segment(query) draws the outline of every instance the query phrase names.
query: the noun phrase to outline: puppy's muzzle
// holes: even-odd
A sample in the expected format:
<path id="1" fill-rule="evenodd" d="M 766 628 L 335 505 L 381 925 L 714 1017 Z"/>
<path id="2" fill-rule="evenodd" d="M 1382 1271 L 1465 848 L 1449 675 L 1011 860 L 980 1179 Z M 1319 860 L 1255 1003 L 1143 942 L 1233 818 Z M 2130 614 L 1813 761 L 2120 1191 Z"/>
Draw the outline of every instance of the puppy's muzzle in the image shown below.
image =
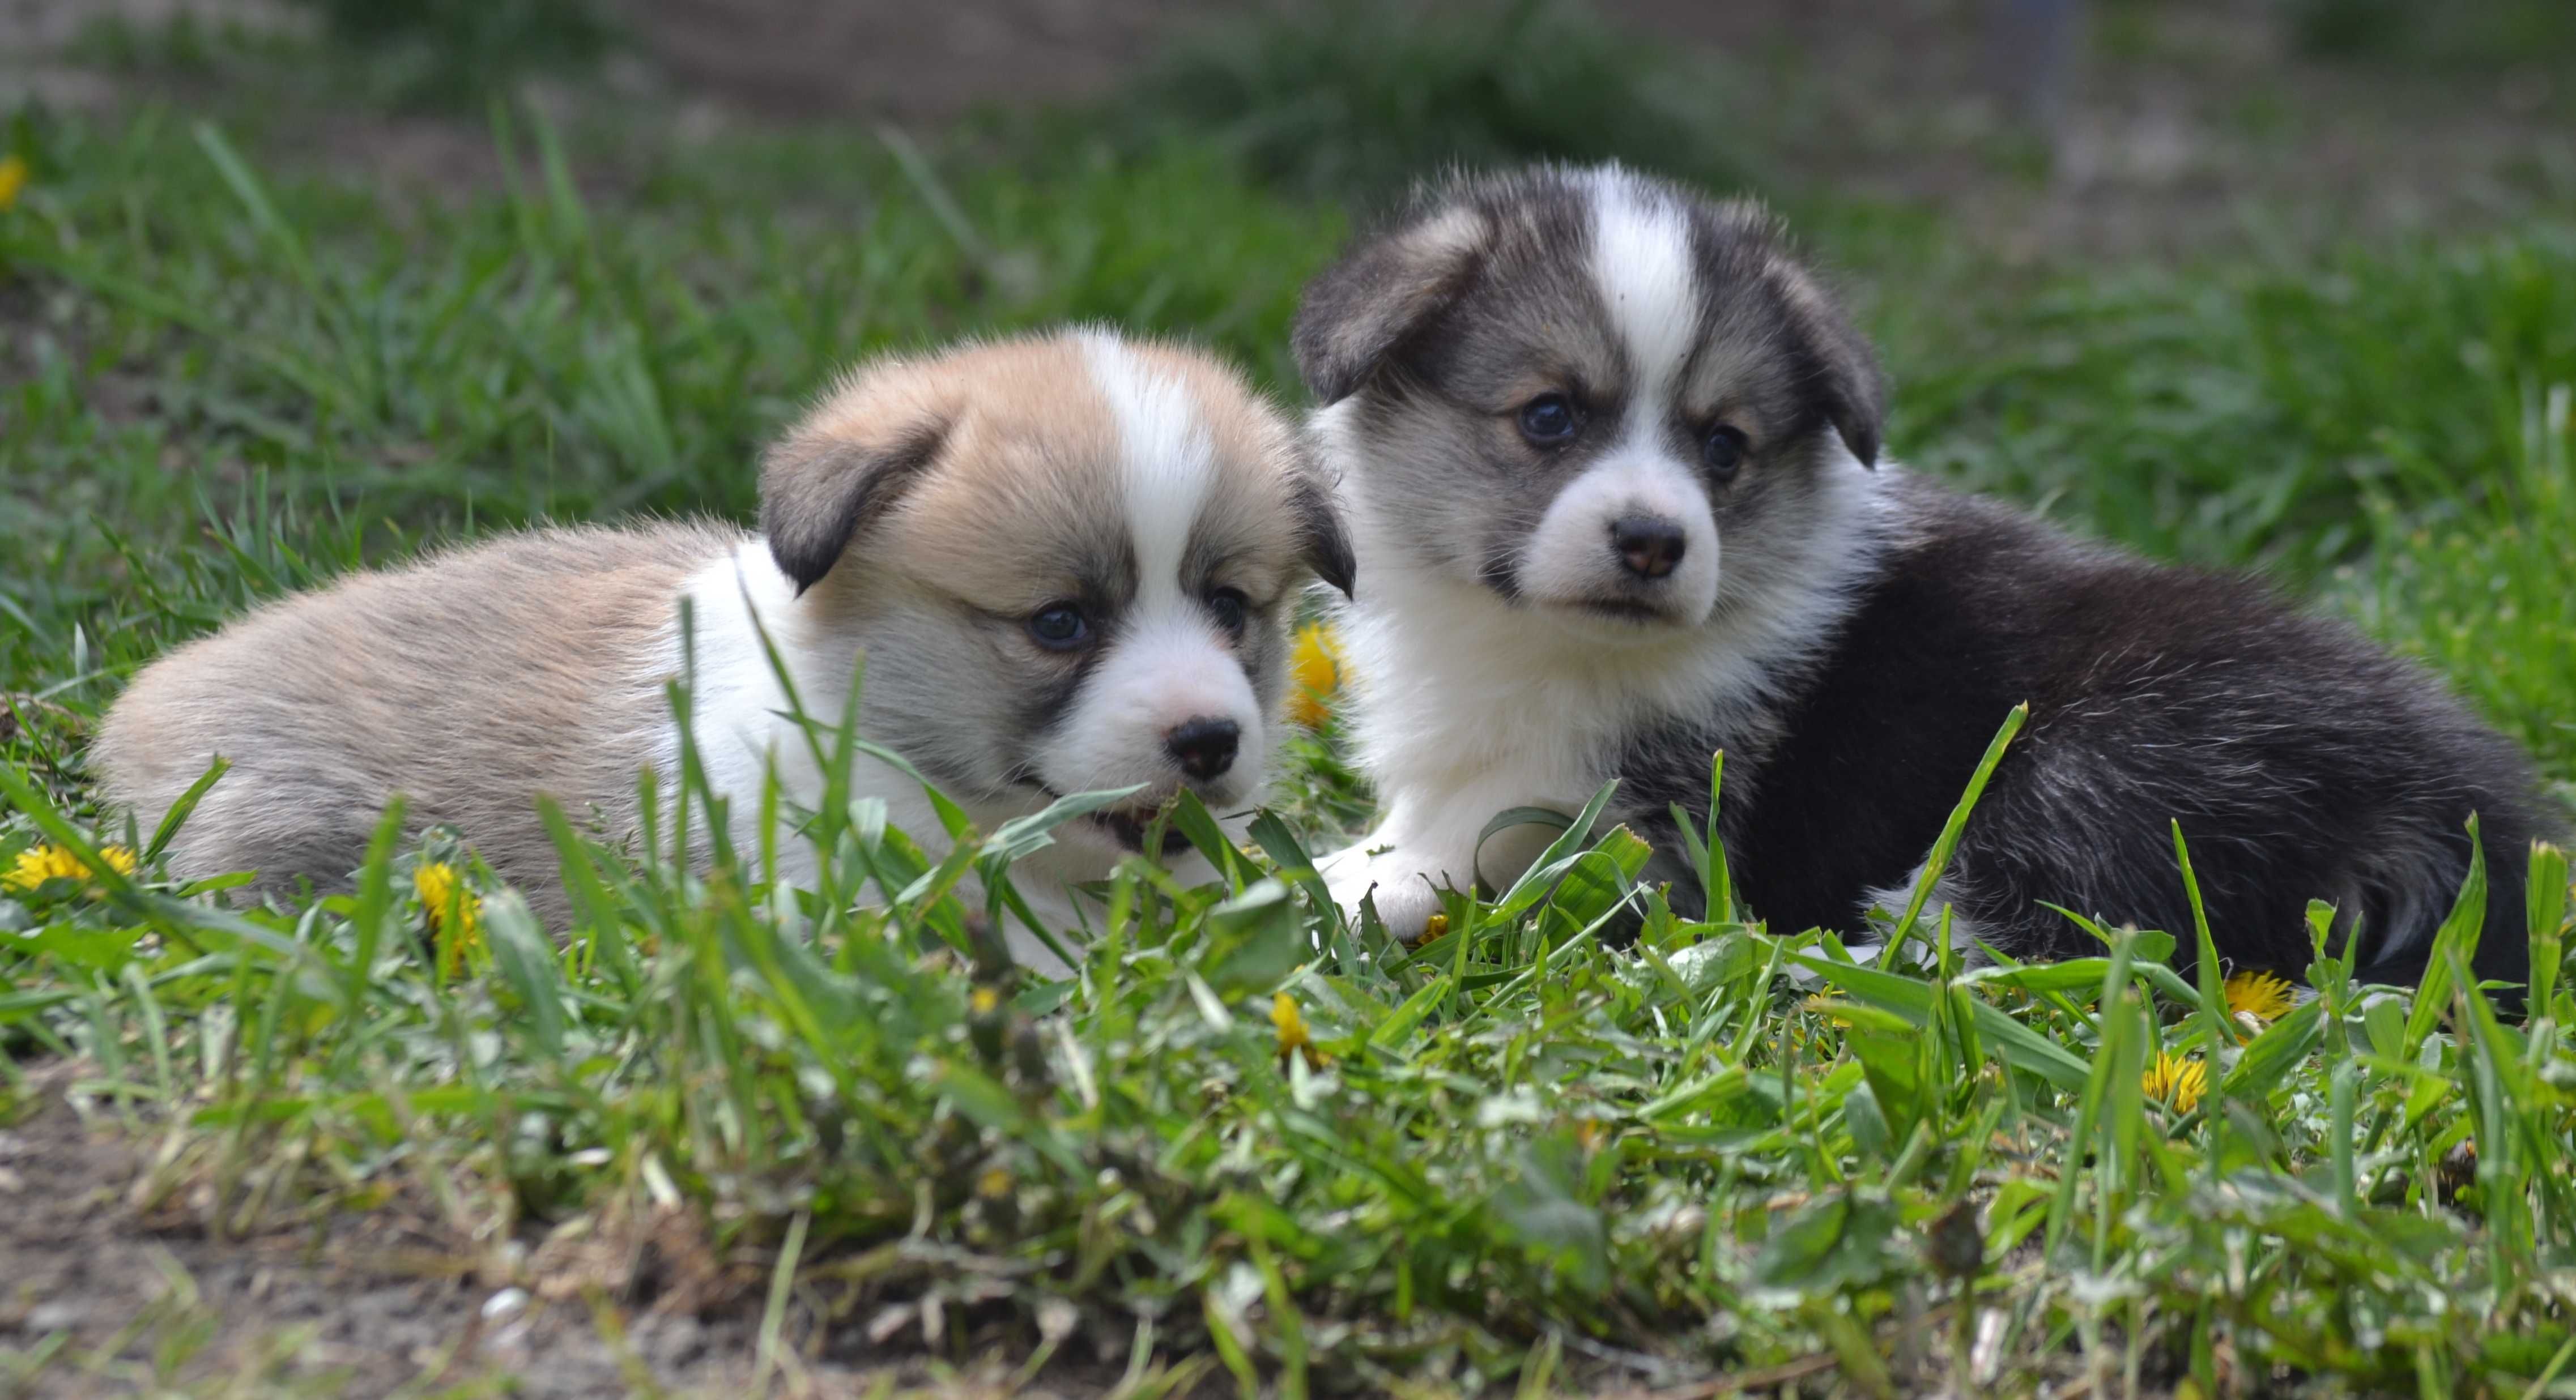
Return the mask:
<path id="1" fill-rule="evenodd" d="M 1685 555 L 1687 540 L 1681 525 L 1663 516 L 1631 515 L 1618 518 L 1609 528 L 1611 548 L 1628 574 L 1637 579 L 1656 582 L 1671 574 Z"/>
<path id="2" fill-rule="evenodd" d="M 1195 716 L 1173 727 L 1164 736 L 1165 749 L 1191 779 L 1203 782 L 1222 776 L 1233 766 L 1239 746 L 1240 727 L 1234 720 L 1216 716 Z"/>

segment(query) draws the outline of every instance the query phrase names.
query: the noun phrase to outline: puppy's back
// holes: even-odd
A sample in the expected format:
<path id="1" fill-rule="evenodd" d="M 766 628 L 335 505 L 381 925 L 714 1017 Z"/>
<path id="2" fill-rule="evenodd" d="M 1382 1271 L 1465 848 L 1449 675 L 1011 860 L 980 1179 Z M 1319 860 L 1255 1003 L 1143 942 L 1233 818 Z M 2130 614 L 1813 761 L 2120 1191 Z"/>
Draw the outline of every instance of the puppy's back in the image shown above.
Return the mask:
<path id="1" fill-rule="evenodd" d="M 734 546 L 738 533 L 709 525 L 669 524 L 639 529 L 556 529 L 503 539 L 276 602 L 151 664 L 108 713 L 92 752 L 110 799 L 131 806 L 146 833 L 219 754 L 232 764 L 170 849 L 171 868 L 184 877 L 255 868 L 273 886 L 306 874 L 325 884 L 359 864 L 367 834 L 393 793 L 408 797 L 413 827 L 455 823 L 498 872 L 544 897 L 554 860 L 532 802 L 539 791 L 555 795 L 577 816 L 596 805 L 615 831 L 632 821 L 634 779 L 665 716 L 659 687 L 671 664 L 674 602 L 687 573 Z"/>

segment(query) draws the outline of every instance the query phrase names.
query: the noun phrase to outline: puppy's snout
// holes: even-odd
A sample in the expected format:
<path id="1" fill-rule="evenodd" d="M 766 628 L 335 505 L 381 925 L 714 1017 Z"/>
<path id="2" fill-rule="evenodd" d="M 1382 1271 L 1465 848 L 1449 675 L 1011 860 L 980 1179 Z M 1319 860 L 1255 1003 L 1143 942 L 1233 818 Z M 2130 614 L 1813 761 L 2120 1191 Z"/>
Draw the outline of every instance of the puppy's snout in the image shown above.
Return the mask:
<path id="1" fill-rule="evenodd" d="M 1621 516 L 1610 527 L 1612 547 L 1629 573 L 1647 580 L 1663 579 L 1677 567 L 1686 552 L 1686 537 L 1679 524 L 1663 516 Z"/>
<path id="2" fill-rule="evenodd" d="M 1192 779 L 1207 780 L 1223 775 L 1231 768 L 1236 757 L 1240 738 L 1240 727 L 1234 720 L 1215 716 L 1197 716 L 1183 722 L 1165 733 L 1165 748 Z"/>

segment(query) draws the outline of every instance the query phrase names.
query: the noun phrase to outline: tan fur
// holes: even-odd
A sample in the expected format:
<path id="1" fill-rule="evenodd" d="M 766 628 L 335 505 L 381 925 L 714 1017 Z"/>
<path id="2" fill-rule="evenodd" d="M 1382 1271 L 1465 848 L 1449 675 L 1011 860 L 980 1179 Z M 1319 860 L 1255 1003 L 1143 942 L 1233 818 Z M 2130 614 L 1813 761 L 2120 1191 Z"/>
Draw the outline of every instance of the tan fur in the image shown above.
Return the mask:
<path id="1" fill-rule="evenodd" d="M 635 778 L 665 707 L 651 658 L 680 578 L 742 537 L 717 525 L 672 523 L 632 529 L 558 528 L 445 554 L 265 606 L 216 635 L 184 646 L 144 671 L 106 717 L 92 753 L 111 799 L 131 806 L 147 831 L 219 754 L 233 765 L 182 830 L 169 855 L 172 871 L 190 877 L 260 866 L 273 887 L 300 873 L 326 885 L 355 866 L 388 799 L 405 793 L 414 829 L 443 822 L 467 831 L 488 862 L 541 903 L 555 898 L 553 853 L 530 798 L 549 792 L 575 817 L 621 833 L 633 827 Z"/>
<path id="2" fill-rule="evenodd" d="M 1099 503 L 1114 498 L 1119 478 L 1116 425 L 1089 378 L 1075 341 L 1057 338 L 982 346 L 930 365 L 908 362 L 855 377 L 815 411 L 809 421 L 818 433 L 860 443 L 879 430 L 879 396 L 922 405 L 944 424 L 938 467 L 892 507 L 864 547 L 869 572 L 901 574 L 986 612 L 1015 616 L 1069 592 L 1068 567 L 1091 554 L 1087 540 L 1064 538 L 1072 530 L 1106 528 Z M 857 582 L 845 574 L 825 583 L 845 589 Z"/>
<path id="3" fill-rule="evenodd" d="M 1101 510 L 1122 491 L 1115 423 L 1070 335 L 976 346 L 935 360 L 886 362 L 849 377 L 792 435 L 806 450 L 793 460 L 774 457 L 766 479 L 771 533 L 794 525 L 781 519 L 777 503 L 793 495 L 820 516 L 838 499 L 837 477 L 875 469 L 905 434 L 936 427 L 935 467 L 888 506 L 865 534 L 866 577 L 835 572 L 819 585 L 829 597 L 869 589 L 895 574 L 987 614 L 1016 615 L 1079 591 L 1076 566 L 1094 556 L 1093 534 L 1119 528 L 1118 518 Z M 1249 393 L 1236 373 L 1194 351 L 1147 342 L 1128 342 L 1139 359 L 1189 385 L 1220 463 L 1201 528 L 1220 533 L 1236 569 L 1228 580 L 1260 603 L 1272 602 L 1299 576 L 1300 541 L 1290 499 L 1303 466 L 1293 432 L 1273 407 Z"/>

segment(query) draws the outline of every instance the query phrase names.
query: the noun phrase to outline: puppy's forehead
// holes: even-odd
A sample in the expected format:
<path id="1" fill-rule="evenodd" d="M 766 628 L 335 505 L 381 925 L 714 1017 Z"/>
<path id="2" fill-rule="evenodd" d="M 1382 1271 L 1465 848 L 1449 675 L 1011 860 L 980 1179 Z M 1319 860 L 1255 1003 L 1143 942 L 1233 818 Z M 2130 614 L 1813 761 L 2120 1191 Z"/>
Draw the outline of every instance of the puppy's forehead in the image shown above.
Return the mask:
<path id="1" fill-rule="evenodd" d="M 1093 333 L 1084 337 L 1085 360 L 1120 426 L 1124 509 L 1144 591 L 1199 584 L 1212 574 L 1234 570 L 1237 583 L 1264 592 L 1286 568 L 1294 546 L 1288 471 L 1294 449 L 1284 422 L 1249 392 L 1236 376 L 1200 355 Z"/>
<path id="2" fill-rule="evenodd" d="M 1105 332 L 1078 332 L 976 348 L 955 362 L 953 423 L 934 471 L 904 511 L 907 544 L 966 596 L 993 606 L 1018 606 L 1073 586 L 1125 596 L 1180 575 L 1186 561 L 1216 552 L 1227 562 L 1284 572 L 1294 557 L 1287 505 L 1293 442 L 1285 423 L 1226 368 L 1187 350 L 1128 341 Z"/>
<path id="3" fill-rule="evenodd" d="M 1590 208 L 1592 236 L 1587 259 L 1606 319 L 1643 391 L 1658 395 L 1668 390 L 1701 340 L 1703 291 L 1693 252 L 1689 210 L 1663 190 L 1642 183 L 1615 166 L 1585 173 L 1583 181 Z"/>
<path id="4" fill-rule="evenodd" d="M 1412 351 L 1432 379 L 1478 407 L 1499 409 L 1553 386 L 1613 391 L 1628 377 L 1628 355 L 1607 314 L 1602 287 L 1591 271 L 1591 253 L 1598 231 L 1586 190 L 1569 181 L 1547 179 L 1482 190 L 1432 221 L 1468 218 L 1484 233 L 1482 271 L 1471 293 L 1449 312 L 1433 332 L 1419 337 Z"/>
<path id="5" fill-rule="evenodd" d="M 1721 411 L 1758 420 L 1787 417 L 1801 371 L 1788 298 L 1823 295 L 1784 250 L 1772 218 L 1750 202 L 1704 200 L 1656 179 L 1614 167 L 1549 169 L 1470 188 L 1462 198 L 1490 230 L 1484 276 L 1449 328 L 1451 349 L 1433 348 L 1434 373 L 1467 399 L 1511 402 L 1544 388 L 1568 386 L 1624 399 L 1641 395 L 1678 404 L 1694 415 Z"/>

